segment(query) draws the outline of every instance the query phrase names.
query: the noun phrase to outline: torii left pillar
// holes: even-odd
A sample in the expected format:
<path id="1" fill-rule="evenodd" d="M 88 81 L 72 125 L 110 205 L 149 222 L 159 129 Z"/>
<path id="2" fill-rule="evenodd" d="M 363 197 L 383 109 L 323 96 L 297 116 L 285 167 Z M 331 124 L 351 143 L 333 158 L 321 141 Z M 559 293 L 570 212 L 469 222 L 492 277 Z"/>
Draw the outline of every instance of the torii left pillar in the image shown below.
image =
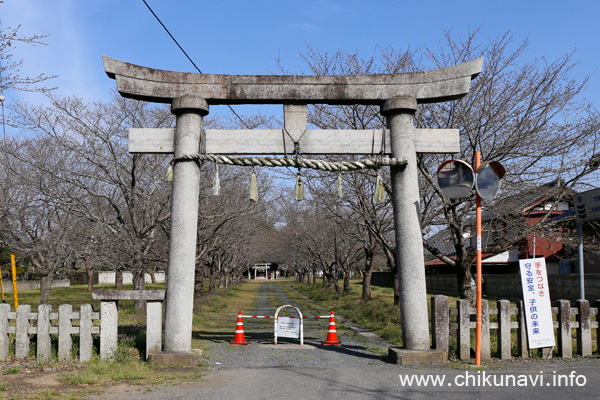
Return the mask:
<path id="1" fill-rule="evenodd" d="M 196 365 L 202 353 L 191 349 L 192 331 L 194 284 L 195 264 L 199 202 L 200 169 L 197 162 L 178 162 L 173 165 L 173 177 L 169 252 L 164 341 L 164 352 L 151 355 L 159 364 L 169 364 L 168 359 L 173 358 L 173 364 Z M 175 158 L 190 154 L 195 154 L 199 152 L 204 117 L 209 111 L 208 103 L 200 97 L 186 96 L 172 99 L 171 111 L 176 117 L 174 152 Z"/>

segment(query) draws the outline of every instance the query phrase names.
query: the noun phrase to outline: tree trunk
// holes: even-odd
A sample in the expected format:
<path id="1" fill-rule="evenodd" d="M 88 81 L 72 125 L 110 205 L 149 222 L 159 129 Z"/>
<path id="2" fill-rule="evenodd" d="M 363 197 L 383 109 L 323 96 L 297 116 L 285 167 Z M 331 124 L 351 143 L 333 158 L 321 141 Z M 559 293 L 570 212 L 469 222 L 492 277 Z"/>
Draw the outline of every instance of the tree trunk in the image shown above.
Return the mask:
<path id="1" fill-rule="evenodd" d="M 218 285 L 219 289 L 224 289 L 222 288 L 226 287 L 226 273 L 224 269 L 219 266 L 218 273 Z"/>
<path id="2" fill-rule="evenodd" d="M 146 286 L 145 285 L 145 271 L 140 268 L 136 268 L 133 272 L 133 286 L 134 290 L 145 290 Z M 135 310 L 140 311 L 146 311 L 146 300 L 136 300 L 134 303 Z"/>
<path id="3" fill-rule="evenodd" d="M 123 274 L 121 270 L 117 270 L 115 276 L 115 287 L 118 289 L 122 289 L 123 285 Z"/>
<path id="4" fill-rule="evenodd" d="M 469 301 L 472 306 L 474 306 L 476 302 L 476 283 L 474 279 L 473 275 L 471 271 L 471 263 L 468 263 L 468 265 L 457 265 L 458 272 L 457 273 L 457 279 L 459 292 L 461 298 Z"/>
<path id="5" fill-rule="evenodd" d="M 334 270 L 334 277 L 333 282 L 334 280 L 335 296 L 336 300 L 339 300 L 339 285 L 338 281 L 339 281 L 338 269 L 337 266 Z"/>
<path id="6" fill-rule="evenodd" d="M 41 274 L 40 277 L 40 291 L 41 295 L 40 304 L 48 304 L 48 302 L 50 295 L 50 291 L 53 277 L 51 273 L 49 274 Z"/>
<path id="7" fill-rule="evenodd" d="M 362 294 L 361 299 L 364 300 L 369 300 L 372 298 L 371 287 L 372 270 L 371 268 L 367 270 L 365 270 L 363 277 L 362 290 Z"/>
<path id="8" fill-rule="evenodd" d="M 364 300 L 369 300 L 372 298 L 371 289 L 371 284 L 373 261 L 373 252 L 365 248 L 365 270 L 363 276 L 362 290 L 362 294 L 361 299 Z"/>
<path id="9" fill-rule="evenodd" d="M 94 285 L 94 275 L 95 271 L 94 268 L 90 267 L 89 267 L 86 269 L 88 281 L 88 291 L 91 292 L 93 291 Z"/>
<path id="10" fill-rule="evenodd" d="M 348 295 L 350 292 L 350 272 L 349 267 L 347 272 L 346 272 L 344 277 L 343 292 L 344 295 Z"/>
<path id="11" fill-rule="evenodd" d="M 399 296 L 400 288 L 398 278 L 398 267 L 396 257 L 395 249 L 387 246 L 383 246 L 384 253 L 386 257 L 387 265 L 392 274 L 392 279 L 394 283 L 394 306 L 399 306 Z"/>
<path id="12" fill-rule="evenodd" d="M 211 265 L 209 268 L 209 293 L 211 293 L 215 291 L 216 287 L 216 281 L 217 279 L 215 271 L 214 265 Z"/>
<path id="13" fill-rule="evenodd" d="M 400 287 L 398 279 L 398 271 L 396 267 L 392 267 L 394 268 L 391 268 L 393 283 L 394 281 L 394 306 L 398 306 L 399 304 L 399 299 Z"/>
<path id="14" fill-rule="evenodd" d="M 156 281 L 155 270 L 153 269 L 149 271 L 150 279 L 151 277 L 151 282 L 152 284 L 156 284 Z"/>
<path id="15" fill-rule="evenodd" d="M 194 298 L 199 299 L 203 296 L 204 289 L 203 286 L 204 275 L 202 266 L 198 265 L 196 265 L 195 274 Z"/>

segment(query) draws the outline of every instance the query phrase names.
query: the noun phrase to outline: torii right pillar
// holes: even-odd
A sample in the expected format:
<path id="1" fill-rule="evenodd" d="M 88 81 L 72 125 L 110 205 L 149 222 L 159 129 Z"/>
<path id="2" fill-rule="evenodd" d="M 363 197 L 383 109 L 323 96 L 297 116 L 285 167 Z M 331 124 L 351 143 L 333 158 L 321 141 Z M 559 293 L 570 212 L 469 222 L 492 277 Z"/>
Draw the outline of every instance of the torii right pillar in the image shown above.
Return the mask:
<path id="1" fill-rule="evenodd" d="M 426 299 L 427 295 L 420 218 L 420 203 L 414 117 L 417 107 L 417 99 L 405 96 L 388 99 L 381 108 L 381 114 L 386 117 L 387 126 L 390 131 L 391 153 L 393 157 L 405 158 L 407 162 L 406 168 L 391 167 L 392 200 L 396 246 L 396 258 L 399 286 L 399 301 L 401 317 L 403 349 L 391 348 L 389 352 L 391 361 L 400 364 L 409 364 L 425 362 L 447 362 L 447 352 L 436 350 L 430 350 L 428 310 Z"/>

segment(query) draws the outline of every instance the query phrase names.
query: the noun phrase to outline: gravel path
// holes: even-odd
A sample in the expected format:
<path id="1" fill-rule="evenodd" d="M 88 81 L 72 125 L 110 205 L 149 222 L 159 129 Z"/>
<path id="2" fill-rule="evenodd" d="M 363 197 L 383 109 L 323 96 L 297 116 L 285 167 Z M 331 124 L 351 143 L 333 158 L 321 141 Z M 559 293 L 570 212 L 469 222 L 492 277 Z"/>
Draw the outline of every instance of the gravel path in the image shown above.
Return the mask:
<path id="1" fill-rule="evenodd" d="M 336 316 L 337 339 L 342 342 L 342 346 L 325 346 L 321 343 L 327 338 L 329 319 L 304 319 L 304 346 L 299 346 L 299 339 L 278 338 L 278 346 L 273 346 L 274 320 L 268 319 L 243 318 L 245 337 L 248 346 L 232 346 L 228 341 L 214 340 L 209 343 L 209 348 L 206 353 L 205 362 L 215 369 L 232 368 L 241 368 L 316 367 L 325 368 L 334 366 L 349 365 L 357 367 L 363 366 L 386 365 L 383 356 L 387 350 L 386 342 L 375 336 L 361 335 L 348 328 L 340 316 Z M 257 306 L 252 310 L 242 310 L 243 315 L 265 315 L 274 316 L 276 309 L 283 304 L 294 304 L 302 295 L 296 291 L 290 296 L 281 289 L 278 282 L 268 281 L 262 285 L 256 302 Z M 312 303 L 309 307 L 299 308 L 304 315 L 329 315 L 329 312 Z M 296 315 L 295 309 L 290 308 L 282 309 L 279 315 Z"/>

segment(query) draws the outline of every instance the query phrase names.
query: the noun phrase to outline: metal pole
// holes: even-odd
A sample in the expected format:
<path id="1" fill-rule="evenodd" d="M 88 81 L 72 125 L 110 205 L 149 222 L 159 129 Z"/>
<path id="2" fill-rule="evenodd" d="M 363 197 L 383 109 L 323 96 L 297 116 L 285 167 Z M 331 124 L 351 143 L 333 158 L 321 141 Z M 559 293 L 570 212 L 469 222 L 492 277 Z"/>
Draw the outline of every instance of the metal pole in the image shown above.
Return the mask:
<path id="1" fill-rule="evenodd" d="M 16 311 L 19 305 L 18 300 L 18 293 L 17 282 L 16 265 L 15 256 L 16 255 L 12 254 L 10 255 L 11 259 L 12 271 L 13 288 L 14 300 L 14 305 Z"/>
<path id="2" fill-rule="evenodd" d="M 3 284 L 3 280 L 1 266 L 0 264 L 0 286 L 2 298 L 2 303 L 5 303 L 5 294 Z"/>
<path id="3" fill-rule="evenodd" d="M 482 325 L 482 226 L 481 203 L 481 199 L 478 193 L 476 191 L 476 247 L 477 245 L 476 252 L 476 342 L 475 365 L 481 365 L 481 347 Z M 481 163 L 481 156 L 480 151 L 475 151 L 475 171 L 477 171 Z"/>
<path id="4" fill-rule="evenodd" d="M 585 299 L 585 291 L 584 262 L 583 243 L 582 222 L 578 220 L 577 223 L 577 233 L 579 241 L 578 246 L 578 266 L 580 295 L 580 299 Z"/>

